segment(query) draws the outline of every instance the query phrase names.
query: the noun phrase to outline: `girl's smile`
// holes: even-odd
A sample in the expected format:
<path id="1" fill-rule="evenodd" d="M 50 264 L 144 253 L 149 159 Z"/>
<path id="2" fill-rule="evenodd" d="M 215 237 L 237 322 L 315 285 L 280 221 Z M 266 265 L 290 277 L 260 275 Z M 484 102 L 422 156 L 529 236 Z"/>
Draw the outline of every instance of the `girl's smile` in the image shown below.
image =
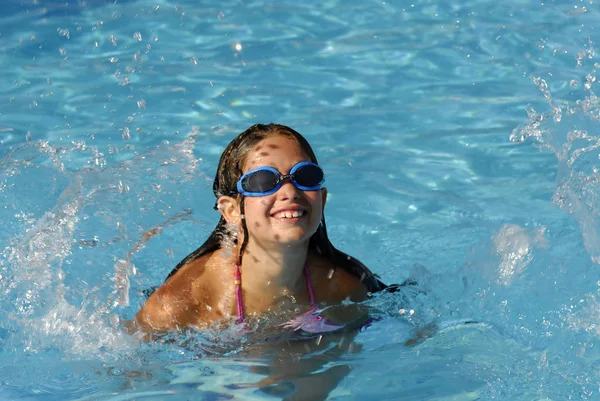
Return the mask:
<path id="1" fill-rule="evenodd" d="M 300 207 L 294 208 L 288 208 L 276 212 L 271 215 L 273 217 L 280 220 L 293 221 L 299 221 L 303 217 L 304 217 L 306 213 L 305 209 Z"/>

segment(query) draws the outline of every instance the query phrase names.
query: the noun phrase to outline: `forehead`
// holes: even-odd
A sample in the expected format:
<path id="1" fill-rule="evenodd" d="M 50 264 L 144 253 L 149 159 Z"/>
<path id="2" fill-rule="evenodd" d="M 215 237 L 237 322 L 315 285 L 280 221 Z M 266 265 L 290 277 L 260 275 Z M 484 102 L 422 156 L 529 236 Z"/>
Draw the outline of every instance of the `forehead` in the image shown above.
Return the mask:
<path id="1" fill-rule="evenodd" d="M 257 143 L 248 153 L 244 165 L 244 172 L 254 168 L 269 165 L 281 171 L 286 171 L 298 162 L 311 160 L 310 158 L 302 149 L 296 140 L 287 136 L 275 135 L 266 138 Z"/>

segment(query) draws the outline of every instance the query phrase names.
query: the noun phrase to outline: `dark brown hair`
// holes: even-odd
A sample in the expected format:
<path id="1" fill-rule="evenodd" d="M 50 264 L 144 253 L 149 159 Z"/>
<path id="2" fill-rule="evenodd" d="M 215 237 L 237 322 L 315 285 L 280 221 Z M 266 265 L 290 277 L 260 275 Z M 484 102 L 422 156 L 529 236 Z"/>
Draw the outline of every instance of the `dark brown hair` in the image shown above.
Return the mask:
<path id="1" fill-rule="evenodd" d="M 243 132 L 231 141 L 221 155 L 213 185 L 213 191 L 216 197 L 227 196 L 240 196 L 236 189 L 236 183 L 243 174 L 243 166 L 248 152 L 260 141 L 270 136 L 277 135 L 288 137 L 296 141 L 302 150 L 310 157 L 311 161 L 318 164 L 317 159 L 309 143 L 301 134 L 286 126 L 277 124 L 256 124 Z M 334 266 L 339 267 L 359 277 L 370 292 L 380 291 L 387 287 L 363 264 L 356 259 L 336 249 L 329 240 L 327 234 L 324 213 L 319 226 L 309 241 L 309 247 L 332 262 Z M 167 279 L 177 272 L 177 270 L 196 259 L 223 247 L 225 240 L 231 242 L 231 233 L 224 218 L 221 216 L 215 228 L 205 242 L 200 247 L 185 258 L 172 270 Z M 244 240 L 240 247 L 238 264 L 240 263 L 247 241 L 248 235 L 245 219 L 242 219 L 242 227 L 244 231 Z M 244 213 L 243 206 L 244 202 L 240 202 L 241 213 Z"/>

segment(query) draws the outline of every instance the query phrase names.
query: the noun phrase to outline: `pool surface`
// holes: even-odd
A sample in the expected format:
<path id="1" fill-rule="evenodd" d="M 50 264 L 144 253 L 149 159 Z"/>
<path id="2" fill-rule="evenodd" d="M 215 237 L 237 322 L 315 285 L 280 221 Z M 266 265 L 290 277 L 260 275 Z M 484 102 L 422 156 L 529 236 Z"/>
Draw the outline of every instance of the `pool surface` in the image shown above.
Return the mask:
<path id="1" fill-rule="evenodd" d="M 4 0 L 0 12 L 0 282 L 0 400 L 264 400 L 268 399 L 393 400 L 597 400 L 600 396 L 600 147 L 596 44 L 600 15 L 593 1 L 305 1 L 76 1 Z M 233 137 L 256 122 L 287 124 L 307 136 L 327 174 L 328 198 L 326 213 L 332 243 L 364 262 L 388 284 L 411 279 L 418 283 L 399 294 L 378 295 L 366 303 L 379 320 L 357 333 L 272 345 L 230 329 L 205 333 L 184 332 L 147 344 L 123 331 L 122 322 L 133 317 L 144 300 L 143 291 L 162 282 L 173 266 L 202 243 L 217 223 L 211 183 L 220 153 Z"/>

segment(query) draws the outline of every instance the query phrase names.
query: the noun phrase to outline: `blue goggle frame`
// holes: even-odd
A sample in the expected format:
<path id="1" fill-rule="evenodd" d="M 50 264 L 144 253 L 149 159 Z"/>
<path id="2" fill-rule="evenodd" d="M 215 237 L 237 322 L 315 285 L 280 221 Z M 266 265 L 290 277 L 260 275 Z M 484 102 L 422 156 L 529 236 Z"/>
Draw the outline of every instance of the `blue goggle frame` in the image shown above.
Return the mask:
<path id="1" fill-rule="evenodd" d="M 239 194 L 246 196 L 254 197 L 271 195 L 279 190 L 287 178 L 297 188 L 303 191 L 313 191 L 321 189 L 325 181 L 323 171 L 320 166 L 312 162 L 304 161 L 298 163 L 292 167 L 287 175 L 284 175 L 274 168 L 269 166 L 262 166 L 247 172 L 238 180 L 236 187 Z"/>

